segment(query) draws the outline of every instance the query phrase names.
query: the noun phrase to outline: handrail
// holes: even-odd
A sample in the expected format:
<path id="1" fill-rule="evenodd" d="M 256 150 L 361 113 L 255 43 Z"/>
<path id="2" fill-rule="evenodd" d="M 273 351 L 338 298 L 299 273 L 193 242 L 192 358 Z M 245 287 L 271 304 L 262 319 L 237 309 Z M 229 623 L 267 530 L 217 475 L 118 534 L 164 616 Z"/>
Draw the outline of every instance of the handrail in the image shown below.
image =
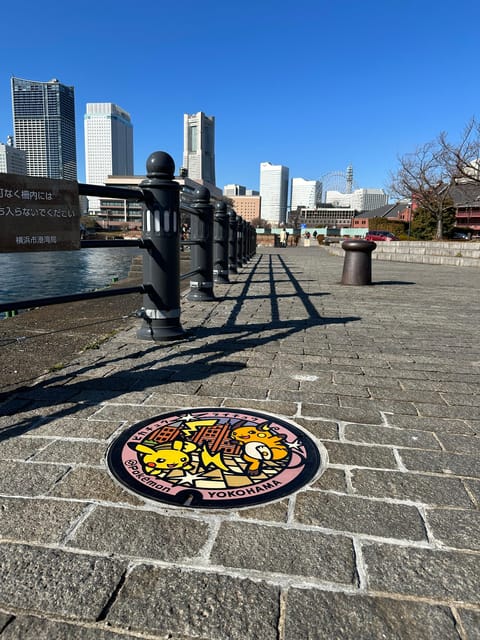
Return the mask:
<path id="1" fill-rule="evenodd" d="M 14 310 L 22 310 L 38 307 L 72 302 L 85 300 L 102 298 L 135 293 L 145 293 L 146 290 L 144 285 L 120 288 L 104 289 L 95 291 L 59 296 L 41 298 L 19 301 L 12 303 L 0 304 L 0 313 L 7 312 Z"/>
<path id="2" fill-rule="evenodd" d="M 143 293 L 143 306 L 137 315 L 145 322 L 137 333 L 138 338 L 153 340 L 179 339 L 186 335 L 180 324 L 180 281 L 190 278 L 189 300 L 214 300 L 213 283 L 229 283 L 228 272 L 237 273 L 237 268 L 245 264 L 255 253 L 256 241 L 255 230 L 232 211 L 228 212 L 225 202 L 217 202 L 215 209 L 211 203 L 209 190 L 202 186 L 187 190 L 174 180 L 174 161 L 166 152 L 154 152 L 147 160 L 147 178 L 135 189 L 111 186 L 79 184 L 79 194 L 119 198 L 144 202 L 142 229 L 142 238 L 111 240 L 80 240 L 80 248 L 115 247 L 137 247 L 146 251 L 143 257 L 143 285 L 120 288 L 116 287 L 75 294 L 18 301 L 0 305 L 0 313 L 56 304 L 135 293 Z M 190 247 L 190 271 L 180 274 L 180 249 L 183 245 Z M 190 215 L 190 239 L 181 241 L 180 213 Z"/>

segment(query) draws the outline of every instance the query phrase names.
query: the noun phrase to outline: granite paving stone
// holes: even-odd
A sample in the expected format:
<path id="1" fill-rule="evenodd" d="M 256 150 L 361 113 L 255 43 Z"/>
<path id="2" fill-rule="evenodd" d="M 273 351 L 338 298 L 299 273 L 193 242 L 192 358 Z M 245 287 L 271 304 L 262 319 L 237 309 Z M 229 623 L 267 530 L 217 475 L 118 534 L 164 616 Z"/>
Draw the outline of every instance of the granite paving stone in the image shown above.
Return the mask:
<path id="1" fill-rule="evenodd" d="M 36 613 L 82 619 L 86 621 L 95 621 L 103 610 L 125 571 L 125 565 L 115 560 L 91 556 L 75 554 L 56 549 L 36 547 L 17 544 L 0 544 L 0 555 L 2 570 L 2 579 L 0 583 L 0 607 L 4 609 L 15 608 L 26 609 Z M 76 579 L 72 583 L 72 575 Z"/>
<path id="2" fill-rule="evenodd" d="M 30 434 L 37 436 L 52 436 L 72 438 L 86 438 L 107 439 L 121 426 L 122 422 L 106 422 L 98 420 L 73 417 L 68 417 L 50 421 L 40 422 Z"/>
<path id="3" fill-rule="evenodd" d="M 65 464 L 87 464 L 93 466 L 98 466 L 102 465 L 105 456 L 106 444 L 105 442 L 73 440 L 65 440 L 61 439 L 52 441 L 46 446 L 32 456 L 31 460 L 35 462 L 59 462 Z"/>
<path id="4" fill-rule="evenodd" d="M 456 419 L 477 419 L 479 411 L 478 407 L 469 405 L 456 405 L 447 406 L 440 404 L 435 404 L 423 403 L 416 401 L 415 406 L 417 409 L 420 416 L 429 417 L 436 417 Z"/>
<path id="5" fill-rule="evenodd" d="M 347 422 L 378 424 L 382 424 L 382 417 L 380 411 L 375 409 L 373 403 L 371 409 L 367 408 L 345 407 L 338 408 L 327 404 L 318 404 L 304 403 L 301 410 L 302 416 L 307 417 L 323 418 L 333 420 L 339 420 Z"/>
<path id="6" fill-rule="evenodd" d="M 344 470 L 332 468 L 327 468 L 317 480 L 312 483 L 312 488 L 323 490 L 337 491 L 342 493 L 346 493 L 348 489 Z"/>
<path id="7" fill-rule="evenodd" d="M 387 422 L 390 426 L 408 429 L 423 430 L 441 434 L 441 433 L 454 434 L 474 435 L 473 429 L 466 420 L 455 420 L 440 418 L 430 418 L 413 416 L 397 415 L 386 415 Z"/>
<path id="8" fill-rule="evenodd" d="M 455 551 L 431 550 L 381 544 L 364 544 L 363 553 L 368 579 L 368 585 L 371 590 L 378 592 L 387 592 L 429 598 L 447 599 L 448 601 L 478 604 L 480 597 L 480 555 Z"/>
<path id="9" fill-rule="evenodd" d="M 386 504 L 380 501 L 316 491 L 306 491 L 298 495 L 295 504 L 295 519 L 302 524 L 321 526 L 325 528 L 357 534 L 368 534 L 374 536 L 412 540 L 426 540 L 426 531 L 421 517 L 416 507 L 394 504 Z"/>
<path id="10" fill-rule="evenodd" d="M 334 422 L 325 420 L 309 419 L 297 416 L 295 416 L 291 421 L 293 422 L 309 434 L 312 435 L 320 440 L 324 439 L 331 440 L 338 440 L 338 425 Z"/>
<path id="11" fill-rule="evenodd" d="M 329 442 L 323 442 L 328 452 L 330 464 L 335 465 L 341 464 L 342 465 L 379 468 L 397 469 L 397 463 L 392 449 L 386 447 L 349 444 L 341 442 Z"/>
<path id="12" fill-rule="evenodd" d="M 77 624 L 45 619 L 33 616 L 17 615 L 4 631 L 2 634 L 0 621 L 0 631 L 2 640 L 24 640 L 37 638 L 39 640 L 67 640 L 71 639 L 92 640 L 134 640 L 139 637 L 128 634 L 120 633 L 104 628 L 99 624 L 92 627 L 83 626 Z"/>
<path id="13" fill-rule="evenodd" d="M 50 443 L 50 439 L 25 436 L 14 437 L 14 433 L 7 437 L 4 433 L 4 439 L 0 439 L 0 459 L 5 460 L 15 460 L 24 461 L 28 459 L 38 451 Z"/>
<path id="14" fill-rule="evenodd" d="M 305 638 L 319 640 L 370 640 L 374 639 L 391 640 L 430 640 L 435 637 L 445 640 L 462 640 L 456 629 L 455 618 L 448 607 L 394 599 L 337 593 L 317 590 L 289 589 L 286 600 L 285 633 L 285 640 L 296 640 Z"/>
<path id="15" fill-rule="evenodd" d="M 427 509 L 426 514 L 427 522 L 435 539 L 448 546 L 455 547 L 461 549 L 467 549 L 480 551 L 480 511 L 453 509 Z M 471 534 L 476 531 L 478 535 Z"/>
<path id="16" fill-rule="evenodd" d="M 360 469 L 353 469 L 351 473 L 352 486 L 356 494 L 376 497 L 408 500 L 426 504 L 444 506 L 457 506 L 465 508 L 475 508 L 461 480 L 454 478 L 442 478 L 438 476 L 426 474 Z"/>
<path id="17" fill-rule="evenodd" d="M 432 472 L 480 478 L 480 455 L 462 455 L 445 452 L 428 452 L 404 449 L 401 453 L 402 462 L 408 469 L 426 472 Z"/>
<path id="18" fill-rule="evenodd" d="M 140 565 L 131 572 L 106 618 L 109 623 L 129 630 L 153 634 L 163 634 L 163 637 L 190 636 L 197 638 L 210 638 L 217 640 L 244 640 L 248 638 L 261 638 L 265 640 L 278 640 L 278 625 L 280 614 L 280 589 L 263 581 L 232 577 L 218 573 L 185 570 L 181 568 L 162 568 Z"/>
<path id="19" fill-rule="evenodd" d="M 480 608 L 475 610 L 469 609 L 458 609 L 462 625 L 466 632 L 468 640 L 480 640 Z"/>
<path id="20" fill-rule="evenodd" d="M 409 430 L 382 426 L 360 425 L 345 425 L 344 436 L 346 441 L 354 442 L 390 445 L 400 447 L 406 447 L 410 448 L 440 450 L 440 444 L 433 434 L 422 431 Z"/>
<path id="21" fill-rule="evenodd" d="M 120 486 L 120 484 L 112 479 L 106 470 L 97 468 L 77 467 L 69 470 L 50 490 L 48 494 L 56 497 L 75 500 L 107 502 L 122 504 L 143 505 L 145 501 Z"/>
<path id="22" fill-rule="evenodd" d="M 447 451 L 457 453 L 468 455 L 475 455 L 480 457 L 480 436 L 471 437 L 459 435 L 439 434 L 438 438 L 442 445 Z"/>
<path id="23" fill-rule="evenodd" d="M 68 465 L 60 464 L 56 465 L 44 463 L 38 463 L 7 461 L 0 460 L 0 494 L 24 496 L 24 497 L 41 495 L 47 492 L 68 470 Z"/>
<path id="24" fill-rule="evenodd" d="M 0 538 L 4 540 L 13 540 L 29 543 L 42 543 L 47 544 L 60 542 L 71 525 L 78 519 L 85 509 L 86 504 L 46 499 L 29 499 L 0 497 Z"/>
<path id="25" fill-rule="evenodd" d="M 202 549 L 209 534 L 208 525 L 201 521 L 172 516 L 166 516 L 153 512 L 119 508 L 115 509 L 97 506 L 75 531 L 68 543 L 72 547 L 104 553 L 114 549 L 116 554 L 143 558 L 147 557 L 164 561 L 173 562 L 196 556 Z"/>
<path id="26" fill-rule="evenodd" d="M 211 562 L 217 565 L 309 577 L 345 584 L 354 584 L 356 579 L 355 566 L 352 542 L 348 537 L 322 534 L 304 530 L 269 526 L 257 526 L 247 523 L 240 524 L 226 522 L 221 525 L 211 553 Z"/>

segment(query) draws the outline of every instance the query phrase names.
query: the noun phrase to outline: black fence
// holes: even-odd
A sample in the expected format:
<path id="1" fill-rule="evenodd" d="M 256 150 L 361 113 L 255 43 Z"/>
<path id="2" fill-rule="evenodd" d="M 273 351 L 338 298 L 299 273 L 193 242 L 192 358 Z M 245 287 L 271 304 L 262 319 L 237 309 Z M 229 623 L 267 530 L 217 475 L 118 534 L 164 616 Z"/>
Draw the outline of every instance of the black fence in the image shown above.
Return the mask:
<path id="1" fill-rule="evenodd" d="M 184 335 L 180 315 L 180 280 L 190 279 L 190 290 L 186 297 L 193 301 L 215 301 L 214 284 L 229 283 L 229 274 L 236 273 L 256 252 L 256 230 L 232 210 L 228 210 L 225 202 L 211 203 L 209 190 L 201 185 L 193 191 L 182 191 L 180 184 L 174 180 L 175 164 L 169 153 L 157 151 L 151 154 L 147 160 L 147 176 L 135 190 L 120 187 L 79 184 L 79 195 L 119 198 L 143 203 L 142 237 L 138 240 L 81 240 L 81 248 L 110 247 L 137 247 L 143 250 L 143 284 L 138 286 L 109 288 L 96 291 L 68 295 L 16 301 L 0 305 L 0 313 L 11 314 L 19 310 L 69 302 L 136 293 L 143 293 L 143 305 L 137 314 L 143 321 L 136 335 L 141 339 L 156 340 L 176 339 Z M 190 270 L 180 275 L 180 253 L 182 249 L 190 249 Z M 189 240 L 182 239 L 181 216 L 190 217 Z"/>

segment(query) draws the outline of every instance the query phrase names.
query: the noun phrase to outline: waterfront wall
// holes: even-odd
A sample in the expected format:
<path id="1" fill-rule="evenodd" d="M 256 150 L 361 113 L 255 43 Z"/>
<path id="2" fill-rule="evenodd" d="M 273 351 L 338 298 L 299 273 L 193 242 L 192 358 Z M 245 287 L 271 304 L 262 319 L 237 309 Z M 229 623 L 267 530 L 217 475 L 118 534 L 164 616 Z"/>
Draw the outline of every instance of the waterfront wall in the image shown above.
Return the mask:
<path id="1" fill-rule="evenodd" d="M 372 260 L 384 260 L 401 262 L 474 267 L 480 267 L 480 243 L 475 242 L 427 241 L 401 241 L 397 242 L 378 242 L 376 248 L 372 254 Z M 345 252 L 340 244 L 334 244 L 324 248 L 331 254 L 343 256 Z"/>

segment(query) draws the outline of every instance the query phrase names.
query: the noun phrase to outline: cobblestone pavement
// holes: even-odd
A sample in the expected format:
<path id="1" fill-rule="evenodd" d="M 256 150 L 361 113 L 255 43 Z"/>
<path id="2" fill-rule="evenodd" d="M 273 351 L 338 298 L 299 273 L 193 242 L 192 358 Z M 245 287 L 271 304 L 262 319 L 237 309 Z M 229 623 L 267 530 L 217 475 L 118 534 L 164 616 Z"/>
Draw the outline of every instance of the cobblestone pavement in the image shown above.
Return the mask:
<path id="1" fill-rule="evenodd" d="M 182 324 L 190 336 L 184 341 L 156 343 L 136 339 L 137 319 L 97 349 L 85 351 L 66 367 L 11 395 L 0 406 L 0 640 L 49 639 L 291 640 L 316 639 L 480 639 L 480 348 L 478 337 L 480 279 L 474 269 L 374 262 L 372 287 L 340 286 L 342 260 L 320 248 L 261 249 L 228 285 L 216 286 L 217 302 L 182 302 Z M 211 511 L 166 506 L 128 493 L 107 472 L 104 455 L 109 444 L 125 427 L 167 411 L 201 406 L 263 410 L 295 422 L 321 442 L 328 452 L 327 469 L 310 485 L 279 501 L 245 509 Z"/>

